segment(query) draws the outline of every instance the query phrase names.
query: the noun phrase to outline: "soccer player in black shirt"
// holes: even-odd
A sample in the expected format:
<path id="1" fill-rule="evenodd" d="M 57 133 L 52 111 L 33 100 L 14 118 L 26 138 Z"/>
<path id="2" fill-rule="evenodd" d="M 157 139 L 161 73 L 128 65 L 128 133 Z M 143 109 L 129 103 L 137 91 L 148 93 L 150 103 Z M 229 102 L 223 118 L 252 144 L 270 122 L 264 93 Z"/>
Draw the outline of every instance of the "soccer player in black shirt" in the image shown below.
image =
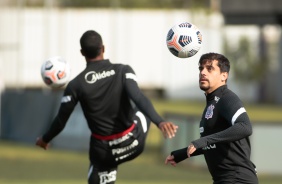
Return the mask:
<path id="1" fill-rule="evenodd" d="M 169 163 L 174 166 L 179 162 L 187 158 L 203 154 L 205 158 L 207 165 L 213 179 L 213 184 L 258 184 L 258 179 L 256 174 L 255 165 L 250 161 L 251 147 L 249 137 L 252 133 L 252 126 L 243 104 L 236 94 L 227 88 L 227 82 L 230 66 L 229 60 L 223 55 L 215 53 L 209 53 L 202 55 L 199 61 L 199 88 L 205 92 L 206 100 L 206 106 L 201 118 L 199 131 L 202 138 L 192 141 L 188 147 L 174 151 L 166 158 L 165 163 Z"/>
<path id="2" fill-rule="evenodd" d="M 89 154 L 90 164 L 88 176 L 88 184 L 112 184 L 116 181 L 118 165 L 135 158 L 143 151 L 147 134 L 151 120 L 161 130 L 165 138 L 170 138 L 174 137 L 178 127 L 171 122 L 166 122 L 158 115 L 149 99 L 143 95 L 136 81 L 136 76 L 133 70 L 130 66 L 121 64 L 113 64 L 108 60 L 104 58 L 104 46 L 100 34 L 95 31 L 89 30 L 84 33 L 80 39 L 81 51 L 86 60 L 86 68 L 71 81 L 69 83 L 64 92 L 58 114 L 54 119 L 49 130 L 41 137 L 37 139 L 36 144 L 44 149 L 48 149 L 48 143 L 63 130 L 69 118 L 77 103 L 80 103 L 91 133 Z"/>

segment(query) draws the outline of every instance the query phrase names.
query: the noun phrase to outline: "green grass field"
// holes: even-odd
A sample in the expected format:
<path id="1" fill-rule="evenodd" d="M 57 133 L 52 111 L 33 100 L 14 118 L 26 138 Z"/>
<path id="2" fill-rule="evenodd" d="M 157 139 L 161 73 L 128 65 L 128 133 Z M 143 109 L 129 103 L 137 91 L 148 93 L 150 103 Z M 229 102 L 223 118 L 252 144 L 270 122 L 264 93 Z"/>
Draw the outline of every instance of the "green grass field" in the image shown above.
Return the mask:
<path id="1" fill-rule="evenodd" d="M 87 183 L 88 159 L 88 154 L 86 150 L 77 152 L 66 150 L 59 150 L 51 147 L 47 152 L 33 145 L 23 144 L 0 140 L 0 184 L 31 184 L 35 183 L 46 184 L 76 184 Z M 117 184 L 211 184 L 212 180 L 206 168 L 196 168 L 190 165 L 188 160 L 183 162 L 176 167 L 169 166 L 164 164 L 164 156 L 161 151 L 162 136 L 156 127 L 152 125 L 148 136 L 146 150 L 141 156 L 134 160 L 126 163 L 120 166 L 118 174 Z M 200 116 L 204 107 L 205 103 L 189 102 L 180 101 L 176 102 L 154 100 L 153 102 L 158 111 L 162 114 L 165 112 L 172 112 L 186 114 L 190 114 Z M 246 107 L 252 121 L 282 122 L 282 107 L 262 106 L 254 106 L 250 105 Z M 272 175 L 267 175 L 259 174 L 260 183 L 265 184 L 282 184 L 282 176 Z"/>
<path id="2" fill-rule="evenodd" d="M 12 142 L 0 141 L 0 184 L 30 184 L 34 183 L 47 184 L 76 184 L 87 183 L 88 159 L 87 151 L 82 151 L 78 152 L 66 150 L 58 150 L 51 147 L 50 149 L 46 151 L 32 145 L 21 144 Z M 119 168 L 117 184 L 211 184 L 211 178 L 206 168 L 196 168 L 190 165 L 189 164 L 189 160 L 183 162 L 176 167 L 164 164 L 164 157 L 161 152 L 160 149 L 149 142 L 150 140 L 158 130 L 153 127 L 148 138 L 148 145 L 142 155 L 133 161 L 122 164 Z M 268 175 L 259 175 L 260 183 L 271 184 L 282 184 L 282 176 Z"/>

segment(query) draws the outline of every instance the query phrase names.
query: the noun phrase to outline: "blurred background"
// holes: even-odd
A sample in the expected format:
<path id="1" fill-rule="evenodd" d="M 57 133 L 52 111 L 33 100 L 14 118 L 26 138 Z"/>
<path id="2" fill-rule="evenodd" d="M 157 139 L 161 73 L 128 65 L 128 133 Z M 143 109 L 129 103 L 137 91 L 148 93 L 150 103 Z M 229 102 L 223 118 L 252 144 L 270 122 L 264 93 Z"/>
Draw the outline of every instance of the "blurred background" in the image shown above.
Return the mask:
<path id="1" fill-rule="evenodd" d="M 170 172 L 175 172 L 174 168 L 165 167 L 163 163 L 165 156 L 173 150 L 187 146 L 191 141 L 199 137 L 198 127 L 201 114 L 205 105 L 204 93 L 198 88 L 198 60 L 203 53 L 216 52 L 226 55 L 231 62 L 231 70 L 228 85 L 243 101 L 253 123 L 254 132 L 251 138 L 252 146 L 252 159 L 257 166 L 262 181 L 266 183 L 281 183 L 282 168 L 280 156 L 282 152 L 279 142 L 282 138 L 282 37 L 281 33 L 282 17 L 282 6 L 280 0 L 236 0 L 94 0 L 0 0 L 0 89 L 1 93 L 0 145 L 0 183 L 36 183 L 39 179 L 28 170 L 32 168 L 41 173 L 54 173 L 46 176 L 46 181 L 39 180 L 43 183 L 61 183 L 59 178 L 70 177 L 63 167 L 59 172 L 53 171 L 57 168 L 56 159 L 72 158 L 59 165 L 69 169 L 69 164 L 76 159 L 78 165 L 83 163 L 82 175 L 72 178 L 73 183 L 85 182 L 88 164 L 87 157 L 89 133 L 79 104 L 73 113 L 64 131 L 51 143 L 56 152 L 46 155 L 33 147 L 36 137 L 45 132 L 57 112 L 63 89 L 50 89 L 43 83 L 40 73 L 41 64 L 50 57 L 60 55 L 68 61 L 71 67 L 71 79 L 85 68 L 86 63 L 80 53 L 79 39 L 86 30 L 95 30 L 102 35 L 105 47 L 105 58 L 109 58 L 114 63 L 129 64 L 134 68 L 141 88 L 153 102 L 158 112 L 168 120 L 173 121 L 180 126 L 178 135 L 172 140 L 163 140 L 158 130 L 152 125 L 145 154 L 141 159 L 129 164 L 121 172 L 121 183 L 139 183 L 134 180 L 139 175 L 141 183 L 151 183 L 140 178 L 154 178 L 154 183 L 189 183 L 188 179 L 195 178 L 191 183 L 211 183 L 203 157 L 194 158 L 182 164 L 177 173 L 173 173 L 176 179 L 171 182 L 163 176 L 172 177 Z M 166 46 L 166 36 L 170 28 L 179 22 L 189 22 L 196 25 L 201 30 L 203 37 L 203 45 L 199 52 L 191 58 L 185 59 L 177 58 L 170 53 Z M 149 163 L 162 177 L 146 175 L 140 175 L 140 170 L 133 170 L 139 167 L 144 172 L 148 158 L 157 158 Z M 54 162 L 44 170 L 40 170 L 37 165 L 42 165 L 47 157 Z M 10 174 L 19 163 L 24 163 L 16 176 Z M 127 178 L 129 169 L 133 171 L 132 178 Z M 188 170 L 192 175 L 187 175 L 184 170 Z M 72 183 L 68 179 L 65 183 Z"/>

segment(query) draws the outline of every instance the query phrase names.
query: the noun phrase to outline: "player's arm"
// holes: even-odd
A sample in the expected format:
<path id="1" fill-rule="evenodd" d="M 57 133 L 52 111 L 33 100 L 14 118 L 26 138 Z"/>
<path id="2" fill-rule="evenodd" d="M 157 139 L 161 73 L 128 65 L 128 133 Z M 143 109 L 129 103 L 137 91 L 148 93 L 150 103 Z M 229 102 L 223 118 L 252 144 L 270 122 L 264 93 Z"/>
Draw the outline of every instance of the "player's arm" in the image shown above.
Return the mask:
<path id="1" fill-rule="evenodd" d="M 178 163 L 188 158 L 189 157 L 191 157 L 203 154 L 203 153 L 202 149 L 199 149 L 194 152 L 190 155 L 188 157 L 187 151 L 188 147 L 183 148 L 178 150 L 172 151 L 170 155 L 166 157 L 165 164 L 169 163 L 174 166 Z"/>
<path id="2" fill-rule="evenodd" d="M 252 134 L 252 127 L 249 121 L 249 119 L 246 113 L 245 113 L 241 115 L 240 116 L 234 125 L 228 128 L 223 131 L 203 137 L 197 140 L 191 142 L 197 149 L 199 148 L 202 148 L 209 145 L 217 143 L 226 142 L 231 142 L 239 140 L 249 136 Z"/>
<path id="3" fill-rule="evenodd" d="M 226 99 L 222 102 L 220 110 L 220 114 L 226 119 L 230 122 L 230 127 L 224 130 L 208 136 L 206 136 L 194 141 L 192 141 L 192 144 L 198 149 L 212 144 L 224 142 L 231 142 L 235 141 L 240 140 L 249 136 L 252 134 L 252 126 L 250 120 L 246 111 L 238 97 L 234 96 L 227 99 Z"/>
<path id="4" fill-rule="evenodd" d="M 71 114 L 77 103 L 76 95 L 74 94 L 70 88 L 70 86 L 68 85 L 61 100 L 61 104 L 58 113 L 52 122 L 51 126 L 50 127 L 46 133 L 41 137 L 37 138 L 36 145 L 37 145 L 45 149 L 49 148 L 48 147 L 48 143 L 63 130 Z"/>
<path id="5" fill-rule="evenodd" d="M 130 98 L 143 113 L 147 116 L 148 116 L 151 121 L 156 124 L 163 133 L 165 137 L 170 137 L 168 138 L 174 137 L 177 130 L 178 126 L 177 126 L 171 122 L 165 122 L 161 116 L 157 113 L 150 100 L 143 94 L 138 85 L 137 82 L 136 76 L 134 72 L 130 66 L 126 66 L 125 71 L 124 69 L 125 80 L 124 78 L 125 82 L 124 81 L 126 91 Z"/>

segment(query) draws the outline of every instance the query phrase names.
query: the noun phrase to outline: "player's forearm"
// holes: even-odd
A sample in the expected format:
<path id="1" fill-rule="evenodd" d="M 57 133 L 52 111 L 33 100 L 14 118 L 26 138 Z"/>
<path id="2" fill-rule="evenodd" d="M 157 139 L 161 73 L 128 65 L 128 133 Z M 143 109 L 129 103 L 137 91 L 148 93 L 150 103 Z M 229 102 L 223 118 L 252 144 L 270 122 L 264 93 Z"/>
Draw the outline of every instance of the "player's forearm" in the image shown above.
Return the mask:
<path id="1" fill-rule="evenodd" d="M 60 120 L 58 116 L 54 119 L 54 120 L 49 130 L 43 135 L 42 140 L 47 143 L 48 143 L 63 130 L 65 126 L 65 123 Z"/>
<path id="2" fill-rule="evenodd" d="M 252 127 L 250 123 L 242 122 L 238 122 L 229 128 L 223 131 L 203 137 L 197 140 L 191 142 L 197 149 L 199 148 L 203 148 L 209 145 L 224 142 L 230 142 L 240 140 L 249 136 L 252 134 Z"/>
<path id="3" fill-rule="evenodd" d="M 171 156 L 172 155 L 174 156 L 174 160 L 177 164 L 178 163 L 188 158 L 187 152 L 187 148 L 188 147 L 177 150 L 171 152 Z"/>
<path id="4" fill-rule="evenodd" d="M 187 147 L 177 150 L 171 152 L 171 156 L 172 155 L 174 156 L 174 160 L 177 164 L 178 163 L 188 158 L 187 149 L 189 147 Z M 203 153 L 202 149 L 197 149 L 194 153 L 190 155 L 192 157 L 203 154 Z"/>

